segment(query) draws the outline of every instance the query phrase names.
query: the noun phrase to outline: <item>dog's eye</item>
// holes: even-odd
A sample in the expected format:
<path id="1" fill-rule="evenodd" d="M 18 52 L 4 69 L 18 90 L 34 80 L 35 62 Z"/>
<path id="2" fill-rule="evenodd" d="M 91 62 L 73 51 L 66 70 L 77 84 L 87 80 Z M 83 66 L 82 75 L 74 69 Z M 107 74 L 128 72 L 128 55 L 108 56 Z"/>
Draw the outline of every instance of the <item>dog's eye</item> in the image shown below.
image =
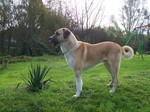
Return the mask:
<path id="1" fill-rule="evenodd" d="M 56 34 L 56 35 L 60 35 L 57 31 Z"/>

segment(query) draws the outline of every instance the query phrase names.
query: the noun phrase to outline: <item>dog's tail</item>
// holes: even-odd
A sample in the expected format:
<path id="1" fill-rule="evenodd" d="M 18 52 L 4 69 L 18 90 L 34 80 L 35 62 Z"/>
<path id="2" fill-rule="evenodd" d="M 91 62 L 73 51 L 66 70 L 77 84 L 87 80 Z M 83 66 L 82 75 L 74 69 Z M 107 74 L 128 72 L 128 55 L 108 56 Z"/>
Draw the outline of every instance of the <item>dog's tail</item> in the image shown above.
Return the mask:
<path id="1" fill-rule="evenodd" d="M 134 55 L 134 53 L 133 49 L 129 46 L 123 46 L 122 49 L 123 52 L 122 53 L 123 57 L 127 59 L 131 59 Z"/>

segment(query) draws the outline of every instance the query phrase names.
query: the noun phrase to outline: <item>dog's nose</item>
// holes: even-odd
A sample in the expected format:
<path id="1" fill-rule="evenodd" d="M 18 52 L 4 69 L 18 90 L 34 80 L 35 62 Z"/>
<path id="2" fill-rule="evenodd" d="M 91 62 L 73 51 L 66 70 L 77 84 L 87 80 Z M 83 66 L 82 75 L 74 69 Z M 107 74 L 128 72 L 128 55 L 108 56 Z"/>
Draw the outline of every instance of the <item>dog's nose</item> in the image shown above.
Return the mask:
<path id="1" fill-rule="evenodd" d="M 54 45 L 60 44 L 59 43 L 59 42 L 56 37 L 55 35 L 51 35 L 53 36 L 49 37 L 49 41 L 50 43 L 54 43 Z"/>
<path id="2" fill-rule="evenodd" d="M 49 42 L 53 42 L 53 36 L 52 36 L 50 37 L 49 38 Z"/>

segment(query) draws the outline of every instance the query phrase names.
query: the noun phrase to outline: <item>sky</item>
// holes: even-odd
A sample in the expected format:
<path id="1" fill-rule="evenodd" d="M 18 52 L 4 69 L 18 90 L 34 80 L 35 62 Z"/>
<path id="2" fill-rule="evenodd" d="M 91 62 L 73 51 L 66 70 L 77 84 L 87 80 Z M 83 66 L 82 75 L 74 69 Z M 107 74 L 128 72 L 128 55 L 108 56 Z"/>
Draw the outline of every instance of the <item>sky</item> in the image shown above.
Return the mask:
<path id="1" fill-rule="evenodd" d="M 120 19 L 119 18 L 120 11 L 119 11 L 121 8 L 121 1 L 123 0 L 105 0 L 105 19 L 107 20 L 104 21 L 104 25 L 108 26 L 106 25 L 111 24 L 110 19 L 111 16 L 114 15 L 116 19 Z"/>
<path id="2" fill-rule="evenodd" d="M 116 20 L 119 20 L 120 11 L 123 4 L 123 2 L 122 2 L 123 0 L 86 0 L 89 1 L 94 1 L 95 6 L 96 5 L 100 2 L 98 1 L 104 1 L 103 6 L 104 4 L 103 8 L 104 6 L 104 19 L 101 24 L 103 26 L 108 26 L 112 24 L 110 20 L 110 18 L 113 14 L 114 15 Z M 64 1 L 69 3 L 67 4 L 71 6 L 71 7 L 75 7 L 74 6 L 75 1 L 76 1 L 76 3 L 79 8 L 83 8 L 84 4 L 83 6 L 85 0 L 66 0 Z M 150 0 L 146 0 L 146 6 L 148 9 L 150 13 Z M 43 0 L 44 2 L 47 0 Z"/>
<path id="3" fill-rule="evenodd" d="M 103 2 L 104 14 L 104 19 L 106 20 L 103 20 L 102 24 L 107 26 L 108 25 L 110 24 L 110 19 L 111 15 L 115 15 L 117 19 L 119 14 L 119 9 L 121 8 L 121 4 L 120 6 L 122 0 L 87 0 L 87 1 L 91 2 L 89 1 L 94 1 L 94 5 L 98 5 L 97 4 L 101 2 L 99 1 L 105 1 Z M 74 7 L 75 1 L 76 1 L 77 6 L 79 9 L 77 10 L 80 10 L 80 8 L 83 8 L 85 3 L 84 1 L 86 0 L 65 0 L 65 2 L 68 2 L 66 3 L 72 7 Z M 48 0 L 43 0 L 43 2 L 45 2 Z"/>
<path id="4" fill-rule="evenodd" d="M 116 20 L 119 20 L 120 10 L 123 3 L 121 2 L 124 0 L 102 0 L 100 1 L 104 1 L 103 5 L 104 11 L 104 18 L 101 25 L 103 26 L 107 26 L 111 25 L 111 23 L 110 19 L 111 15 L 114 15 Z M 85 0 L 66 0 L 64 1 L 68 3 L 66 4 L 70 6 L 70 7 L 74 7 L 75 1 L 76 1 L 76 3 L 79 8 L 78 10 L 80 11 L 80 8 L 83 8 L 84 4 L 83 6 Z M 150 13 L 150 0 L 146 0 L 146 6 L 148 9 Z M 94 5 L 98 5 L 98 4 L 100 0 L 87 0 L 88 1 L 94 1 Z M 16 2 L 21 1 L 19 0 L 13 0 Z M 44 0 L 42 1 L 46 3 L 47 0 Z"/>

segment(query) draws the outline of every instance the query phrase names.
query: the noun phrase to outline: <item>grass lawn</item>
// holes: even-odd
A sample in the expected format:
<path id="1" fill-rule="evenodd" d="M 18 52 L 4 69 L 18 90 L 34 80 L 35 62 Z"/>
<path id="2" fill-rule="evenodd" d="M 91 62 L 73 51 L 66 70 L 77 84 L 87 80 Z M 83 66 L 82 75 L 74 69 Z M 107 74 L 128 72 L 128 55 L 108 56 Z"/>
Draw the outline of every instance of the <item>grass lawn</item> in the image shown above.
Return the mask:
<path id="1" fill-rule="evenodd" d="M 115 94 L 111 95 L 109 93 L 109 89 L 106 85 L 110 80 L 110 75 L 106 70 L 103 65 L 99 65 L 87 71 L 83 72 L 82 76 L 83 78 L 83 90 L 80 98 L 71 98 L 75 93 L 75 78 L 72 71 L 67 65 L 63 57 L 55 56 L 45 56 L 41 57 L 34 57 L 31 61 L 10 63 L 9 65 L 9 69 L 2 69 L 2 66 L 0 64 L 0 112 L 150 112 L 150 56 L 144 56 L 144 62 L 139 56 L 135 56 L 132 60 L 126 60 L 122 59 L 121 68 L 119 74 L 119 85 L 117 90 Z M 26 78 L 28 75 L 28 71 L 30 67 L 31 63 L 35 65 L 40 63 L 42 66 L 47 65 L 52 67 L 47 77 L 46 78 L 52 77 L 55 82 L 50 84 L 52 85 L 49 88 L 41 91 L 37 93 L 38 92 L 30 92 L 26 91 L 26 87 L 25 83 L 24 83 L 21 78 L 23 74 Z M 16 89 L 17 84 L 21 82 L 20 86 Z"/>

